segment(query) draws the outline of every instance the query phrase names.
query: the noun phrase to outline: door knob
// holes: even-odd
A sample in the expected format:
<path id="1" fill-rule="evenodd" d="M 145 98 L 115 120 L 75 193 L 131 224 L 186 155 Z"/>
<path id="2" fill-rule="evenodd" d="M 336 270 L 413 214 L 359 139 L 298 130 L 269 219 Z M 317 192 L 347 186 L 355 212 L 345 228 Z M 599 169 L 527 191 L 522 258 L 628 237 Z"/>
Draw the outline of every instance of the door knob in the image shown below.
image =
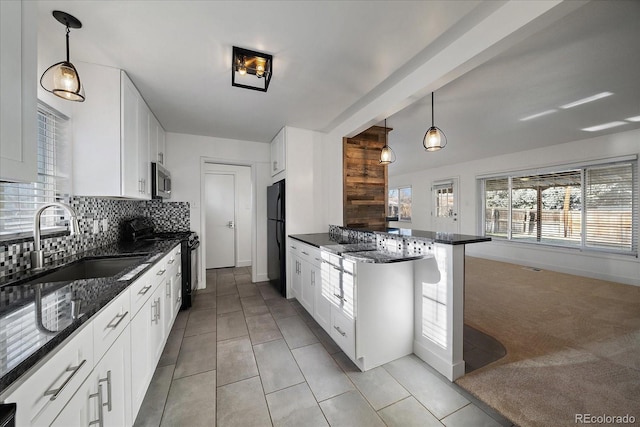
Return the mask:
<path id="1" fill-rule="evenodd" d="M 235 226 L 234 221 L 229 221 L 227 225 L 229 227 L 227 228 L 234 229 Z"/>

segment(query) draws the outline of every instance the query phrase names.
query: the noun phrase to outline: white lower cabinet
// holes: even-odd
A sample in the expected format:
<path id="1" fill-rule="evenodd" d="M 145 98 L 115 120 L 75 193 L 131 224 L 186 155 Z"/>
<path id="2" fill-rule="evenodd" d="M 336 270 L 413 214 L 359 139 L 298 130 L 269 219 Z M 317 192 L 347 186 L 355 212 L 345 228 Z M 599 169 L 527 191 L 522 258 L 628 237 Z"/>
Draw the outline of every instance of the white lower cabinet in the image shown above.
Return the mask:
<path id="1" fill-rule="evenodd" d="M 54 426 L 67 427 L 97 425 L 119 427 L 132 425 L 130 375 L 130 367 L 131 353 L 129 328 L 126 328 L 100 361 L 80 388 L 52 424 Z"/>
<path id="2" fill-rule="evenodd" d="M 20 383 L 12 386 L 0 396 L 0 400 L 6 403 L 17 402 L 16 426 L 39 426 L 52 425 L 68 427 L 96 425 L 101 426 L 131 426 L 134 422 L 166 342 L 168 334 L 180 307 L 181 277 L 179 268 L 173 266 L 180 258 L 180 245 L 150 268 L 146 272 L 77 331 L 49 357 L 31 370 Z"/>
<path id="3" fill-rule="evenodd" d="M 315 305 L 317 288 L 321 286 L 322 277 L 320 251 L 316 248 L 298 241 L 291 240 L 290 245 L 292 289 L 294 296 L 309 313 L 313 316 L 315 311 Z"/>
<path id="4" fill-rule="evenodd" d="M 93 368 L 94 363 L 93 354 L 93 337 L 91 325 L 86 325 L 48 361 L 42 365 L 11 394 L 4 398 L 4 402 L 17 402 L 16 426 L 35 426 L 50 425 L 87 377 Z"/>
<path id="5" fill-rule="evenodd" d="M 157 286 L 155 291 L 131 321 L 131 369 L 132 411 L 134 420 L 139 410 L 154 372 L 164 345 L 163 326 L 160 320 L 162 309 L 163 296 L 164 290 L 164 280 L 161 286 Z"/>

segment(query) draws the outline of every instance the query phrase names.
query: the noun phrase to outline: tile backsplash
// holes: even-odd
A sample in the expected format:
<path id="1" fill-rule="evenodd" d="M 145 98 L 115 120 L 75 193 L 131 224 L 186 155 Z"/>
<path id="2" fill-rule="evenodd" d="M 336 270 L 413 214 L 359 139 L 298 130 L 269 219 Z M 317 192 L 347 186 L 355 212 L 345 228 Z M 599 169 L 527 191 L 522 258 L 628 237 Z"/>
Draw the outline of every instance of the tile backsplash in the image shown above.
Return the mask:
<path id="1" fill-rule="evenodd" d="M 124 220 L 139 216 L 152 217 L 156 231 L 164 232 L 171 231 L 188 231 L 190 227 L 190 217 L 189 204 L 185 202 L 164 202 L 160 200 L 143 201 L 89 197 L 72 197 L 62 202 L 69 204 L 77 211 L 80 230 L 79 234 L 72 236 L 42 237 L 42 246 L 48 253 L 54 253 L 53 259 L 59 258 L 117 242 L 119 237 L 120 223 Z M 35 246 L 32 238 L 4 242 L 0 241 L 0 279 L 13 274 L 30 268 L 30 253 Z M 97 227 L 93 226 L 97 221 Z"/>

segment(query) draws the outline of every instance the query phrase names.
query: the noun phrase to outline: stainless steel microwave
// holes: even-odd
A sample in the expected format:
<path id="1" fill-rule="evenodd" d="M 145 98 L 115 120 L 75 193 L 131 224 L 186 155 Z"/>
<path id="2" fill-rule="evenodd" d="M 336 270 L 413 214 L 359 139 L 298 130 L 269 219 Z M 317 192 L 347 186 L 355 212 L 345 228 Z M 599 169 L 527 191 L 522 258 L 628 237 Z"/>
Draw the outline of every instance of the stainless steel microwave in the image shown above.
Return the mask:
<path id="1" fill-rule="evenodd" d="M 171 197 L 171 177 L 169 171 L 161 165 L 155 162 L 151 162 L 152 180 L 152 198 L 157 199 L 167 199 Z"/>

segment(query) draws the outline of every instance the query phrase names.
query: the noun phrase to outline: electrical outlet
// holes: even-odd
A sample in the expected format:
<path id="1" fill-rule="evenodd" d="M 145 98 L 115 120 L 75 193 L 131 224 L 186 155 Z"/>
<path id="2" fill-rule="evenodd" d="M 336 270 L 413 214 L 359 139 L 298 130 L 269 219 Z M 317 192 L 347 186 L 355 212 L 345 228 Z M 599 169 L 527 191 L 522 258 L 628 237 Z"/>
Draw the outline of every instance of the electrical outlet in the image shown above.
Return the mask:
<path id="1" fill-rule="evenodd" d="M 92 230 L 93 234 L 98 234 L 100 230 L 99 229 L 99 221 L 96 219 L 94 219 L 93 222 L 93 228 Z"/>
<path id="2" fill-rule="evenodd" d="M 108 219 L 106 218 L 105 217 L 102 221 L 102 231 L 105 232 L 108 230 Z"/>

